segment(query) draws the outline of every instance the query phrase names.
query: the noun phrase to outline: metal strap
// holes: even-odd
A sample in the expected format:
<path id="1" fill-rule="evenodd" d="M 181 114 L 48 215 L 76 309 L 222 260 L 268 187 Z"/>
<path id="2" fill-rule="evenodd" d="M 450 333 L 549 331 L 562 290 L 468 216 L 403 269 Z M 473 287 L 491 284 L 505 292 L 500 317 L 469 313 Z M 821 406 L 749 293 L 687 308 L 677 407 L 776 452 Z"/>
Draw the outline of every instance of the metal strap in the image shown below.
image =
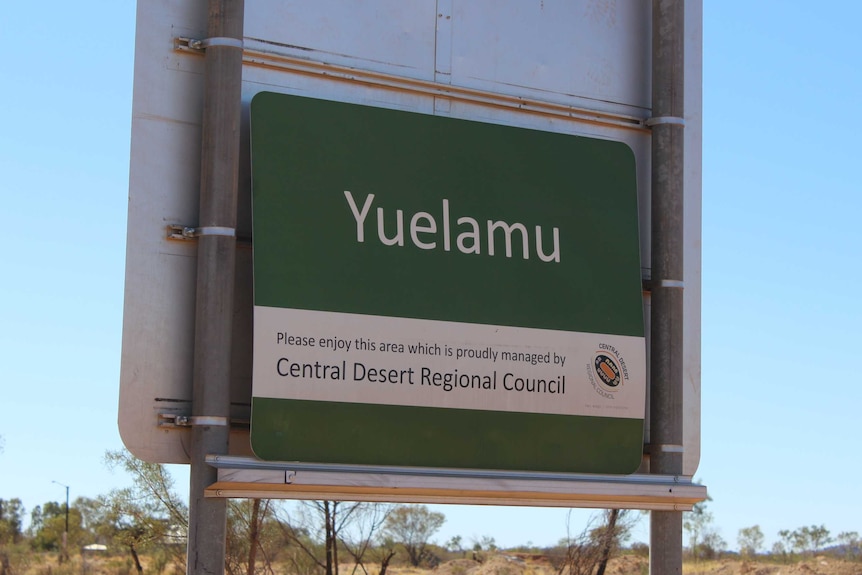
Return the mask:
<path id="1" fill-rule="evenodd" d="M 649 444 L 645 446 L 645 451 L 648 453 L 660 452 L 667 453 L 684 453 L 684 446 L 679 444 Z"/>
<path id="2" fill-rule="evenodd" d="M 219 236 L 236 237 L 236 232 L 235 228 L 221 227 L 211 226 L 213 227 L 200 227 L 195 229 L 195 236 Z"/>
<path id="3" fill-rule="evenodd" d="M 225 427 L 229 425 L 229 418 L 218 416 L 192 416 L 188 418 L 188 424 L 192 426 L 221 426 Z"/>
<path id="4" fill-rule="evenodd" d="M 205 49 L 211 47 L 227 47 L 243 49 L 244 45 L 243 40 L 229 37 L 216 37 L 202 40 L 200 46 Z"/>
<path id="5" fill-rule="evenodd" d="M 684 289 L 684 281 L 680 280 L 675 280 L 666 279 L 658 281 L 658 287 L 669 288 Z"/>
<path id="6" fill-rule="evenodd" d="M 685 119 L 681 117 L 667 116 L 659 116 L 657 117 L 650 118 L 645 121 L 645 125 L 649 127 L 656 125 L 667 124 L 685 126 Z"/>

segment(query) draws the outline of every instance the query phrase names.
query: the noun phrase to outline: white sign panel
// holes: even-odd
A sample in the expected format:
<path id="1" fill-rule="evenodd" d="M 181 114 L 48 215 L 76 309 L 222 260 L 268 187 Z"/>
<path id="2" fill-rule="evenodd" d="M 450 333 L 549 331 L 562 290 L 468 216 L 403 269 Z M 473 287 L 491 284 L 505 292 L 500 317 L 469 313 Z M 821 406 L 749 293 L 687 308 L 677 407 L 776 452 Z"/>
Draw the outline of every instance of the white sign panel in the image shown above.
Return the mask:
<path id="1" fill-rule="evenodd" d="M 453 0 L 413 3 L 391 0 L 365 4 L 333 0 L 317 2 L 246 0 L 243 104 L 263 90 L 619 141 L 630 147 L 636 157 L 643 269 L 649 267 L 649 183 L 650 133 L 641 123 L 650 116 L 649 67 L 651 16 L 648 4 L 579 0 L 550 0 L 540 3 Z M 126 446 L 141 459 L 171 463 L 188 462 L 188 431 L 162 425 L 176 415 L 190 415 L 196 257 L 195 242 L 170 240 L 170 226 L 197 226 L 203 60 L 201 54 L 186 48 L 185 38 L 204 39 L 206 24 L 206 0 L 138 2 L 128 236 L 119 424 Z M 694 474 L 700 456 L 700 330 L 701 2 L 686 2 L 686 173 L 684 471 Z M 234 419 L 248 421 L 251 400 L 252 340 L 251 224 L 247 125 L 242 134 L 245 153 L 241 173 L 231 401 Z M 250 454 L 247 432 L 239 428 L 232 434 L 231 453 Z M 645 296 L 647 322 L 650 297 Z"/>

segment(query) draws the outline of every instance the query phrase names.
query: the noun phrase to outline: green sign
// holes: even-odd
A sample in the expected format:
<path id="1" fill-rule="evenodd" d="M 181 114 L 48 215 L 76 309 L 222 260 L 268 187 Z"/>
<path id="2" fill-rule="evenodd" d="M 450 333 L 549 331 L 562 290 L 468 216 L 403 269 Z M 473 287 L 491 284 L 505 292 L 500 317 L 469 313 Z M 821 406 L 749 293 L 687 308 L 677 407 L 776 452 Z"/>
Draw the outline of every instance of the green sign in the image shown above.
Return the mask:
<path id="1" fill-rule="evenodd" d="M 251 103 L 255 316 L 251 441 L 256 454 L 263 459 L 386 465 L 630 474 L 640 465 L 646 380 L 635 166 L 632 152 L 624 143 L 263 92 Z"/>

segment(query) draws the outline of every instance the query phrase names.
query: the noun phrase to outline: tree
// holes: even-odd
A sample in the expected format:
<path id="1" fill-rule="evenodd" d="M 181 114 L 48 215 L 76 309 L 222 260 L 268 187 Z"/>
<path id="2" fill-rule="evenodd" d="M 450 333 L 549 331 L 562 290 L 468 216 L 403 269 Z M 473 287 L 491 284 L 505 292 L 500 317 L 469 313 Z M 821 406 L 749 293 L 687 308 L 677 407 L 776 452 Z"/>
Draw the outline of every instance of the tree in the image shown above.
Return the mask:
<path id="1" fill-rule="evenodd" d="M 849 532 L 842 532 L 837 535 L 837 541 L 842 547 L 843 554 L 850 560 L 856 560 L 860 554 L 860 548 L 862 548 L 862 538 L 860 538 L 859 533 L 854 531 Z"/>
<path id="2" fill-rule="evenodd" d="M 809 539 L 811 546 L 811 551 L 817 554 L 820 550 L 833 541 L 829 530 L 823 525 L 817 526 L 813 525 L 808 528 Z"/>
<path id="3" fill-rule="evenodd" d="M 496 542 L 494 537 L 488 535 L 484 535 L 479 538 L 470 538 L 473 542 L 473 551 L 482 551 L 493 552 L 497 550 Z"/>
<path id="4" fill-rule="evenodd" d="M 450 552 L 456 553 L 460 553 L 463 551 L 462 544 L 463 541 L 461 535 L 455 535 L 448 540 L 445 544 L 445 548 Z"/>
<path id="5" fill-rule="evenodd" d="M 225 567 L 229 575 L 255 575 L 258 571 L 273 574 L 272 564 L 276 559 L 282 545 L 281 533 L 275 515 L 275 501 L 267 499 L 228 500 L 227 518 Z"/>
<path id="6" fill-rule="evenodd" d="M 0 545 L 18 543 L 21 537 L 24 512 L 24 508 L 22 502 L 19 498 L 14 498 L 8 500 L 0 499 Z"/>
<path id="7" fill-rule="evenodd" d="M 105 460 L 110 470 L 120 467 L 132 476 L 134 485 L 133 489 L 136 496 L 159 510 L 160 514 L 170 521 L 184 533 L 188 531 L 188 509 L 184 502 L 174 491 L 174 484 L 173 479 L 163 465 L 145 462 L 133 456 L 129 451 L 106 451 Z"/>
<path id="8" fill-rule="evenodd" d="M 382 529 L 394 508 L 391 504 L 373 503 L 366 503 L 353 514 L 352 521 L 340 530 L 338 540 L 354 561 L 353 575 L 360 568 L 365 575 L 369 575 L 366 565 L 366 555 L 373 561 L 380 564 L 379 575 L 384 575 L 390 562 L 396 553 L 394 541 L 383 533 Z M 372 550 L 373 543 L 377 543 L 376 548 Z"/>
<path id="9" fill-rule="evenodd" d="M 791 544 L 791 548 L 801 554 L 807 551 L 810 546 L 810 536 L 807 527 L 803 527 L 790 532 Z"/>
<path id="10" fill-rule="evenodd" d="M 792 560 L 793 553 L 793 549 L 794 539 L 791 530 L 780 530 L 778 534 L 781 540 L 781 545 L 783 556 L 787 559 Z"/>
<path id="11" fill-rule="evenodd" d="M 445 517 L 442 513 L 430 511 L 425 505 L 398 505 L 389 515 L 385 525 L 385 531 L 395 541 L 403 546 L 411 565 L 416 567 L 429 558 L 429 552 L 427 546 L 430 538 L 438 531 L 445 521 Z"/>
<path id="12" fill-rule="evenodd" d="M 738 535 L 738 541 L 740 552 L 744 557 L 749 558 L 753 557 L 763 545 L 764 541 L 764 536 L 758 524 L 753 526 L 740 529 Z"/>
<path id="13" fill-rule="evenodd" d="M 380 565 L 378 575 L 386 575 L 388 567 L 390 563 L 397 553 L 396 548 L 396 542 L 389 536 L 382 534 L 377 538 L 377 545 L 371 551 L 371 559 Z"/>
<path id="14" fill-rule="evenodd" d="M 691 511 L 684 513 L 683 528 L 689 535 L 689 547 L 692 554 L 696 560 L 700 557 L 702 551 L 700 547 L 703 543 L 704 537 L 711 528 L 713 517 L 712 513 L 706 509 L 707 502 L 713 500 L 708 496 L 706 500 L 696 503 L 693 507 Z"/>
<path id="15" fill-rule="evenodd" d="M 705 508 L 712 498 L 708 496 L 705 500 L 697 503 L 693 506 L 692 510 L 683 514 L 683 527 L 689 536 L 689 550 L 692 556 L 696 561 L 702 558 L 710 559 L 715 557 L 726 548 L 727 544 L 713 524 L 713 514 Z"/>
<path id="16" fill-rule="evenodd" d="M 570 525 L 571 511 L 567 517 L 567 537 L 560 542 L 564 553 L 551 560 L 558 575 L 603 575 L 610 559 L 621 547 L 639 518 L 628 510 L 605 510 L 600 515 L 591 517 L 586 527 L 580 535 L 571 537 Z"/>
<path id="17" fill-rule="evenodd" d="M 31 523 L 30 530 L 32 535 L 31 544 L 35 549 L 46 551 L 62 551 L 62 544 L 63 536 L 66 531 L 66 514 L 65 503 L 48 502 L 43 505 L 36 507 L 31 515 Z M 70 504 L 68 516 L 67 549 L 73 549 L 79 546 L 85 535 L 81 511 Z M 61 554 L 61 561 L 65 559 Z"/>
<path id="18" fill-rule="evenodd" d="M 596 571 L 596 575 L 604 575 L 608 563 L 613 554 L 617 553 L 629 536 L 632 528 L 637 521 L 637 517 L 628 510 L 612 509 L 603 512 L 601 525 L 590 533 L 595 545 L 599 548 L 599 560 Z"/>
<path id="19" fill-rule="evenodd" d="M 295 572 L 303 574 L 317 568 L 326 575 L 339 575 L 339 550 L 346 550 L 353 558 L 357 568 L 364 569 L 363 558 L 369 549 L 372 538 L 384 519 L 375 519 L 387 507 L 380 504 L 330 501 L 303 501 L 293 518 L 279 516 L 278 523 L 284 539 L 295 551 L 289 558 Z"/>
<path id="20" fill-rule="evenodd" d="M 17 498 L 8 500 L 0 499 L 0 575 L 7 575 L 12 572 L 15 553 L 10 553 L 10 549 L 17 546 L 21 539 L 24 508 L 21 500 Z"/>
<path id="21" fill-rule="evenodd" d="M 53 502 L 46 502 L 44 506 L 37 505 L 31 512 L 31 516 L 30 525 L 28 529 L 28 534 L 31 538 L 35 538 L 37 533 L 44 527 L 45 521 L 60 514 L 61 510 L 60 504 Z"/>
<path id="22" fill-rule="evenodd" d="M 140 558 L 140 552 L 168 538 L 171 532 L 171 526 L 169 521 L 159 514 L 159 509 L 150 501 L 146 502 L 138 499 L 131 488 L 113 490 L 102 499 L 106 512 L 104 521 L 109 526 L 113 541 L 127 550 L 131 556 L 138 574 L 143 574 L 143 567 Z"/>
<path id="23" fill-rule="evenodd" d="M 771 549 L 772 556 L 780 556 L 785 563 L 786 561 L 787 551 L 784 544 L 780 541 L 775 541 Z"/>
<path id="24" fill-rule="evenodd" d="M 727 549 L 727 543 L 717 529 L 711 527 L 704 533 L 700 550 L 701 556 L 705 559 L 714 559 L 720 556 L 722 552 Z"/>
<path id="25" fill-rule="evenodd" d="M 787 542 L 788 546 L 794 551 L 801 553 L 816 553 L 826 545 L 832 541 L 829 530 L 822 525 L 818 526 L 813 525 L 811 526 L 803 526 L 791 532 L 785 530 L 779 531 L 779 536 Z"/>
<path id="26" fill-rule="evenodd" d="M 105 511 L 103 501 L 99 499 L 92 499 L 87 497 L 79 496 L 72 504 L 72 509 L 77 510 L 81 518 L 81 527 L 82 531 L 79 543 L 83 544 L 98 543 L 107 544 L 111 543 L 111 539 L 109 526 L 104 524 Z"/>
<path id="27" fill-rule="evenodd" d="M 178 563 L 183 563 L 185 550 L 182 544 L 187 539 L 188 525 L 188 509 L 173 489 L 173 480 L 165 468 L 159 464 L 145 462 L 136 458 L 127 451 L 108 451 L 104 457 L 109 468 L 121 467 L 133 477 L 133 487 L 123 489 L 116 489 L 100 499 L 104 514 L 100 520 L 113 541 L 128 550 L 140 575 L 143 571 L 139 554 L 141 550 L 158 544 L 170 551 Z"/>
<path id="28" fill-rule="evenodd" d="M 98 500 L 85 497 L 78 497 L 69 505 L 68 518 L 67 549 L 74 549 L 86 544 L 98 541 L 108 543 L 111 538 L 103 536 L 104 528 L 100 522 L 104 515 L 103 504 Z M 61 549 L 63 535 L 66 530 L 66 514 L 65 503 L 47 502 L 40 506 L 36 506 L 31 513 L 30 525 L 28 531 L 30 544 L 34 549 L 44 551 L 56 551 Z"/>

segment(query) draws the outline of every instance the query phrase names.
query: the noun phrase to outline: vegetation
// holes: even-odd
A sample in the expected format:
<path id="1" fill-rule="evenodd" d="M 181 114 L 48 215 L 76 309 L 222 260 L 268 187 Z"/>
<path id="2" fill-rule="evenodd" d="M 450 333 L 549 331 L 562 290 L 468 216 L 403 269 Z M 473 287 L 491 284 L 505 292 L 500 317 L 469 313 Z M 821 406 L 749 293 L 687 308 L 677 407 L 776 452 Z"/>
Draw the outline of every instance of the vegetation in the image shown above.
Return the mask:
<path id="1" fill-rule="evenodd" d="M 552 557 L 552 563 L 558 575 L 604 575 L 611 557 L 619 553 L 628 538 L 637 518 L 632 510 L 605 510 L 593 523 L 588 524 L 584 531 L 574 537 L 569 535 L 561 541 L 556 552 Z"/>
<path id="2" fill-rule="evenodd" d="M 529 542 L 515 549 L 500 550 L 492 537 L 483 536 L 466 543 L 461 536 L 453 536 L 442 546 L 432 540 L 445 521 L 445 516 L 422 505 L 397 505 L 332 501 L 313 501 L 285 504 L 276 500 L 230 500 L 228 509 L 225 571 L 230 575 L 417 575 L 419 570 L 437 568 L 437 575 L 617 575 L 647 572 L 648 545 L 636 542 L 627 547 L 632 528 L 642 516 L 635 511 L 607 510 L 595 515 L 590 523 L 574 535 L 567 523 L 566 536 L 553 548 L 540 548 Z M 145 463 L 124 452 L 108 452 L 106 464 L 130 473 L 133 484 L 93 499 L 80 497 L 69 504 L 67 528 L 65 503 L 45 502 L 27 513 L 20 499 L 0 499 L 0 575 L 103 575 L 184 574 L 188 510 L 163 466 Z M 707 500 L 683 516 L 688 545 L 686 556 L 697 572 L 750 573 L 753 567 L 727 568 L 728 562 L 761 563 L 793 568 L 792 562 L 819 573 L 841 575 L 862 573 L 862 540 L 855 530 L 834 535 L 822 524 L 781 531 L 769 554 L 763 551 L 765 538 L 759 524 L 740 529 L 737 535 L 739 554 L 729 552 L 713 523 Z M 70 562 L 62 562 L 62 541 L 65 533 Z M 825 570 L 826 564 L 851 566 L 843 571 Z M 778 572 L 765 567 L 757 573 Z"/>
<path id="3" fill-rule="evenodd" d="M 694 505 L 692 511 L 684 514 L 683 527 L 685 531 L 689 536 L 689 553 L 695 562 L 704 559 L 708 560 L 717 558 L 727 546 L 727 544 L 713 525 L 713 514 L 706 509 L 711 497 L 707 497 L 707 499 Z"/>
<path id="4" fill-rule="evenodd" d="M 430 538 L 440 529 L 445 521 L 445 517 L 442 513 L 432 512 L 424 505 L 400 505 L 391 512 L 387 518 L 385 526 L 385 532 L 392 541 L 397 541 L 404 549 L 411 565 L 415 567 L 432 559 L 428 546 Z"/>
<path id="5" fill-rule="evenodd" d="M 750 527 L 740 529 L 738 537 L 738 541 L 740 552 L 745 558 L 753 558 L 763 546 L 764 536 L 758 524 Z"/>

